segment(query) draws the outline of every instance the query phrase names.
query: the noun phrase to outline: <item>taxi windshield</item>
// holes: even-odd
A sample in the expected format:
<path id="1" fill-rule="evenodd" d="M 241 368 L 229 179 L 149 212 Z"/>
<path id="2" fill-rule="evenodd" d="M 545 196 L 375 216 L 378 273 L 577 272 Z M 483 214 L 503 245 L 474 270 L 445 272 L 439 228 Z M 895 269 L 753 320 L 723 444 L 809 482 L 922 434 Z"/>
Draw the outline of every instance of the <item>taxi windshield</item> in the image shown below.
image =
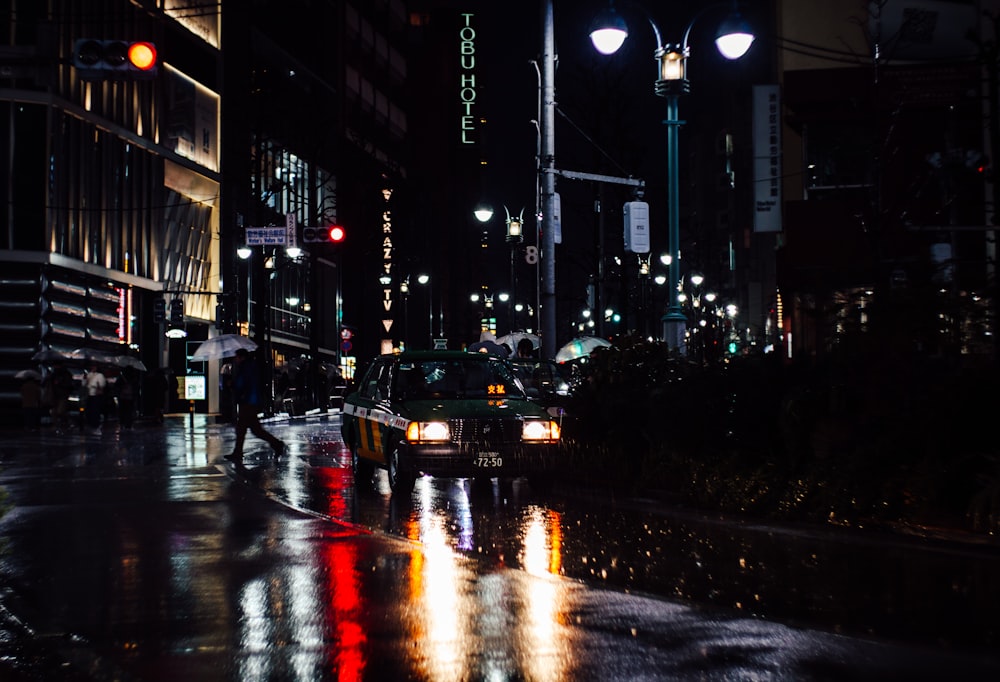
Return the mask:
<path id="1" fill-rule="evenodd" d="M 468 360 L 456 359 L 400 363 L 396 374 L 394 394 L 401 400 L 446 399 L 494 399 L 525 398 L 523 391 L 509 367 L 501 361 L 485 361 L 475 357 Z"/>

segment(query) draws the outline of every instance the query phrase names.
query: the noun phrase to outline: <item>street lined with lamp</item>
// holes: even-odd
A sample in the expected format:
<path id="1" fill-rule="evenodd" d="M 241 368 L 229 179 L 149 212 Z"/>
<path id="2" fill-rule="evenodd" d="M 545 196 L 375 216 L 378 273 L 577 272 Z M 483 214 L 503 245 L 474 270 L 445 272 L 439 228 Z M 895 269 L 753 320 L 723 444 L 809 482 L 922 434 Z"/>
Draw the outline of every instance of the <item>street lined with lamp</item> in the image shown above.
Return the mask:
<path id="1" fill-rule="evenodd" d="M 676 282 L 680 280 L 679 177 L 679 128 L 684 122 L 678 119 L 678 98 L 690 90 L 686 63 L 691 52 L 688 42 L 693 24 L 707 12 L 721 7 L 717 5 L 706 6 L 690 20 L 684 32 L 682 42 L 678 45 L 664 43 L 658 26 L 642 5 L 631 1 L 630 6 L 634 6 L 644 13 L 653 31 L 656 43 L 654 55 L 658 67 L 655 91 L 657 95 L 666 99 L 667 163 L 668 238 L 670 255 L 668 282 Z M 717 33 L 716 46 L 720 53 L 728 60 L 739 59 L 748 51 L 754 40 L 753 33 L 742 19 L 734 0 L 731 13 L 721 24 Z M 590 36 L 595 47 L 602 54 L 612 55 L 621 47 L 628 36 L 627 25 L 612 4 L 594 20 Z M 686 317 L 681 310 L 676 292 L 671 291 L 666 311 L 663 317 L 663 338 L 671 350 L 684 351 L 684 332 Z"/>

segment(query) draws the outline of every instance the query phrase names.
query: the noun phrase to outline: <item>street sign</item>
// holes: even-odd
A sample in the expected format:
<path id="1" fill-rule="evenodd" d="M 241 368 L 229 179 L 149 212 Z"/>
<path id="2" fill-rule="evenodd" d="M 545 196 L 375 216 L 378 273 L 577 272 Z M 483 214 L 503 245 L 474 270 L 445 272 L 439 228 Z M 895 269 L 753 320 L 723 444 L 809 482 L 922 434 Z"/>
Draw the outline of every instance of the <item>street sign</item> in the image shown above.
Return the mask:
<path id="1" fill-rule="evenodd" d="M 625 251 L 641 254 L 650 253 L 649 203 L 638 201 L 632 201 L 624 203 L 624 247 Z"/>
<path id="2" fill-rule="evenodd" d="M 287 245 L 287 228 L 283 226 L 281 227 L 247 227 L 245 231 L 246 233 L 245 243 L 249 246 L 260 245 Z"/>
<path id="3" fill-rule="evenodd" d="M 288 213 L 286 216 L 286 237 L 287 245 L 291 247 L 297 246 L 296 216 L 292 213 Z"/>

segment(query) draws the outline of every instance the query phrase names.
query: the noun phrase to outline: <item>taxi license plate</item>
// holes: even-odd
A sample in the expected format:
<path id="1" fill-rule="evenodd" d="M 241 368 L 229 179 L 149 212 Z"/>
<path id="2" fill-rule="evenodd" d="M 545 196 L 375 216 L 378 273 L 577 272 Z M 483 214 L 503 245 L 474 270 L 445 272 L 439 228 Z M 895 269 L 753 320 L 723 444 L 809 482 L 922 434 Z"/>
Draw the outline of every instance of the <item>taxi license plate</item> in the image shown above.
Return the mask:
<path id="1" fill-rule="evenodd" d="M 484 468 L 488 469 L 495 468 L 499 468 L 503 466 L 503 457 L 495 453 L 484 453 L 474 457 L 473 462 L 474 466 L 478 468 Z"/>

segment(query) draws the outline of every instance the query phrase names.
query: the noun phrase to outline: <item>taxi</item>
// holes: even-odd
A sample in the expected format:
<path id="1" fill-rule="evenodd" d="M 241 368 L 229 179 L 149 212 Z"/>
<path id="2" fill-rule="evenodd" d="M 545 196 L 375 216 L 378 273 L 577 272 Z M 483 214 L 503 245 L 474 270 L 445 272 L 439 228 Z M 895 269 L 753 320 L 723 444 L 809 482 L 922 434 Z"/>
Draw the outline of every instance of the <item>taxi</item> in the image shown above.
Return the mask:
<path id="1" fill-rule="evenodd" d="M 529 398 L 508 361 L 487 354 L 458 351 L 407 351 L 377 357 L 362 375 L 355 392 L 345 397 L 341 425 L 343 438 L 351 453 L 355 481 L 370 479 L 375 467 L 387 469 L 391 491 L 408 493 L 419 476 L 491 478 L 527 476 L 532 485 L 544 490 L 551 485 L 559 461 L 560 423 Z"/>

